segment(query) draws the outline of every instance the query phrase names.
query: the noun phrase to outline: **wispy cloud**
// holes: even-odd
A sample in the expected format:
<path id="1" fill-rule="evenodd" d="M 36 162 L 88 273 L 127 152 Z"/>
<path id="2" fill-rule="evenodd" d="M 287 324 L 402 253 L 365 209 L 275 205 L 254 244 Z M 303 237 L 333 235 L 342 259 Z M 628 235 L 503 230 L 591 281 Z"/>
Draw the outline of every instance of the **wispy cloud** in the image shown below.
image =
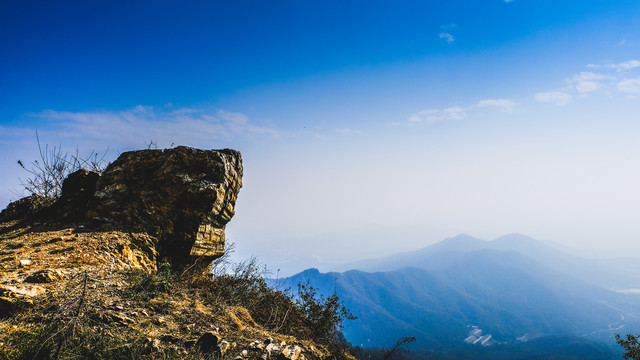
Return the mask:
<path id="1" fill-rule="evenodd" d="M 68 137 L 95 139 L 99 139 L 117 144 L 124 142 L 154 140 L 162 139 L 168 142 L 183 143 L 214 143 L 243 138 L 250 138 L 279 137 L 279 132 L 271 127 L 256 125 L 244 114 L 222 110 L 213 110 L 194 108 L 175 108 L 171 107 L 159 108 L 147 106 L 138 106 L 129 110 L 121 111 L 69 112 L 49 110 L 31 115 L 50 122 L 59 137 Z"/>
<path id="2" fill-rule="evenodd" d="M 602 81 L 612 79 L 612 77 L 604 75 L 591 72 L 581 72 L 568 79 L 565 79 L 565 82 L 572 86 L 577 91 L 581 93 L 587 93 L 597 91 L 605 86 Z"/>
<path id="3" fill-rule="evenodd" d="M 475 107 L 482 108 L 496 108 L 503 112 L 508 113 L 512 113 L 516 105 L 516 103 L 510 100 L 504 99 L 486 99 L 480 101 L 475 104 Z"/>
<path id="4" fill-rule="evenodd" d="M 635 59 L 618 63 L 609 63 L 600 65 L 598 64 L 588 64 L 587 67 L 590 68 L 598 69 L 600 68 L 613 69 L 619 72 L 629 70 L 640 67 L 640 61 Z"/>
<path id="5" fill-rule="evenodd" d="M 640 95 L 640 78 L 633 78 L 629 79 L 623 79 L 617 83 L 617 88 L 619 92 L 626 94 L 632 97 L 636 97 Z"/>
<path id="6" fill-rule="evenodd" d="M 455 42 L 455 37 L 450 33 L 444 32 L 440 32 L 439 34 L 439 38 L 444 40 L 445 41 L 450 44 L 454 42 Z"/>
<path id="7" fill-rule="evenodd" d="M 457 106 L 443 109 L 433 109 L 423 110 L 416 113 L 410 116 L 407 120 L 407 124 L 418 124 L 422 123 L 431 124 L 442 121 L 451 120 L 458 120 L 466 118 L 467 114 L 463 108 Z"/>
<path id="8" fill-rule="evenodd" d="M 551 91 L 545 92 L 538 93 L 534 95 L 534 99 L 540 102 L 546 103 L 550 103 L 554 104 L 558 106 L 563 106 L 567 105 L 572 102 L 573 96 L 565 92 L 559 91 Z"/>
<path id="9" fill-rule="evenodd" d="M 422 110 L 411 115 L 403 122 L 392 122 L 391 125 L 398 126 L 413 126 L 421 124 L 431 125 L 438 122 L 458 120 L 462 120 L 469 117 L 482 114 L 481 109 L 494 109 L 504 113 L 512 113 L 517 104 L 509 99 L 486 99 L 481 100 L 474 104 L 466 107 L 456 106 L 447 108 Z"/>
<path id="10" fill-rule="evenodd" d="M 452 31 L 458 27 L 456 24 L 452 23 L 450 23 L 452 24 L 444 25 L 440 27 L 439 38 L 450 44 L 454 43 L 455 41 L 455 37 L 452 33 Z"/>
<path id="11" fill-rule="evenodd" d="M 27 135 L 27 136 L 31 136 L 33 135 L 33 131 L 34 130 L 23 127 L 9 127 L 0 125 L 0 140 L 16 137 L 21 137 Z"/>
<path id="12" fill-rule="evenodd" d="M 579 98 L 585 98 L 598 91 L 605 91 L 608 97 L 616 94 L 616 93 L 635 98 L 640 95 L 640 85 L 637 78 L 630 78 L 629 75 L 636 73 L 640 66 L 640 60 L 634 59 L 621 62 L 612 62 L 601 64 L 589 64 L 585 66 L 590 69 L 599 69 L 599 72 L 581 72 L 563 80 L 567 86 L 560 88 L 535 94 L 534 99 L 540 102 L 552 103 L 559 106 L 564 106 Z"/>

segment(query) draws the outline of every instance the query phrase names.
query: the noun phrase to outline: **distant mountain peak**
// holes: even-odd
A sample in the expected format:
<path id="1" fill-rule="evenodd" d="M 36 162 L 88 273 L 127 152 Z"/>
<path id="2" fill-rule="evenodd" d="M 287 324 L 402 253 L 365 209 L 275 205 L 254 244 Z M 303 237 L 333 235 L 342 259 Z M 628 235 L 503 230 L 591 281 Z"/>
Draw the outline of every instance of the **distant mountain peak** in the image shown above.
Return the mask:
<path id="1" fill-rule="evenodd" d="M 539 241 L 531 237 L 518 233 L 509 233 L 511 234 L 506 234 L 495 239 L 492 241 L 501 242 L 539 242 Z"/>
<path id="2" fill-rule="evenodd" d="M 488 242 L 471 236 L 463 233 L 456 236 L 448 238 L 427 248 L 430 252 L 433 251 L 460 251 L 477 250 L 486 247 Z"/>
<path id="3" fill-rule="evenodd" d="M 453 243 L 460 244 L 469 243 L 486 242 L 485 240 L 479 239 L 464 233 L 462 233 L 453 237 L 449 237 L 440 242 L 442 243 Z"/>
<path id="4" fill-rule="evenodd" d="M 482 240 L 465 233 L 461 233 L 457 235 L 452 237 L 447 238 L 443 241 L 454 240 Z"/>

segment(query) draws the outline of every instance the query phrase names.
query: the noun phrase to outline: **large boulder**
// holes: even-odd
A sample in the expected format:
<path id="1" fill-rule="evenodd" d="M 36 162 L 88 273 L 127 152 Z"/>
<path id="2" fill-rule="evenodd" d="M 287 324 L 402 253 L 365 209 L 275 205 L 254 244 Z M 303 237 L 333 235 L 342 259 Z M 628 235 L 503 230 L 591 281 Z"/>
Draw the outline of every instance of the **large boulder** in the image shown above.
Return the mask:
<path id="1" fill-rule="evenodd" d="M 226 223 L 232 218 L 238 193 L 242 185 L 242 164 L 240 152 L 231 149 L 217 150 L 204 150 L 181 146 L 172 149 L 131 151 L 121 154 L 117 160 L 109 165 L 97 181 L 92 199 L 89 203 L 86 218 L 138 231 L 143 231 L 159 238 L 158 248 L 160 255 L 168 256 L 176 263 L 189 263 L 201 258 L 205 264 L 224 253 L 225 235 L 224 231 Z"/>
<path id="2" fill-rule="evenodd" d="M 70 174 L 63 180 L 61 195 L 57 201 L 53 210 L 56 218 L 66 222 L 73 221 L 80 221 L 84 219 L 86 212 L 95 192 L 97 182 L 100 177 L 99 173 L 82 169 L 80 169 Z"/>

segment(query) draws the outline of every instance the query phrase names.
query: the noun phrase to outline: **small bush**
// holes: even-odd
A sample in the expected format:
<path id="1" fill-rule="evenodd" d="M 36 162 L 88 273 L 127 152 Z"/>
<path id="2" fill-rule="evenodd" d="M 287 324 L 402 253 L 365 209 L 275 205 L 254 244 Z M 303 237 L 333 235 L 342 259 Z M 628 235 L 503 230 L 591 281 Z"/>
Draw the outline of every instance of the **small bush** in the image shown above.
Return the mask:
<path id="1" fill-rule="evenodd" d="M 77 148 L 75 154 L 70 155 L 62 150 L 61 146 L 51 148 L 46 144 L 42 147 L 37 131 L 36 136 L 40 159 L 32 161 L 30 165 L 26 165 L 20 160 L 17 161 L 18 165 L 22 167 L 29 175 L 26 179 L 20 178 L 20 182 L 24 189 L 33 194 L 40 195 L 47 198 L 51 197 L 56 198 L 60 196 L 62 192 L 62 184 L 68 175 L 82 168 L 100 173 L 106 168 L 107 162 L 105 161 L 106 151 L 100 158 L 94 150 L 86 157 L 79 156 L 79 151 Z"/>
<path id="2" fill-rule="evenodd" d="M 295 304 L 287 294 L 273 289 L 268 286 L 264 278 L 267 270 L 258 263 L 257 259 L 253 258 L 236 264 L 222 264 L 218 263 L 218 267 L 214 268 L 214 278 L 207 282 L 206 290 L 202 297 L 207 299 L 209 304 L 216 306 L 240 306 L 246 308 L 251 315 L 254 321 L 269 330 L 276 331 L 281 333 L 305 338 L 309 338 L 311 332 L 306 328 L 302 314 Z"/>
<path id="3" fill-rule="evenodd" d="M 325 299 L 315 294 L 315 289 L 306 285 L 301 287 L 301 295 L 296 303 L 291 294 L 270 288 L 264 279 L 265 269 L 254 258 L 238 264 L 228 264 L 227 273 L 212 276 L 178 273 L 167 263 L 160 264 L 157 272 L 129 271 L 114 277 L 124 276 L 126 287 L 104 288 L 110 299 L 122 298 L 116 304 L 130 304 L 131 308 L 152 307 L 154 314 L 163 314 L 168 320 L 185 328 L 193 326 L 200 330 L 210 328 L 212 323 L 230 317 L 239 326 L 257 324 L 267 330 L 296 337 L 301 340 L 310 340 L 325 346 L 338 358 L 343 357 L 346 347 L 337 332 L 343 319 L 352 318 L 335 295 Z M 71 279 L 60 297 L 52 298 L 37 311 L 45 316 L 38 316 L 33 329 L 16 331 L 0 338 L 5 345 L 0 350 L 0 359 L 20 360 L 27 359 L 52 360 L 90 359 L 94 360 L 111 359 L 214 359 L 216 354 L 202 354 L 192 347 L 186 348 L 187 333 L 175 333 L 175 340 L 158 346 L 145 335 L 155 317 L 151 317 L 135 326 L 127 326 L 125 322 L 114 321 L 114 316 L 127 317 L 126 308 L 123 315 L 107 310 L 114 302 L 102 303 L 101 295 L 88 283 L 99 284 L 101 279 L 85 272 Z M 192 304 L 182 309 L 186 299 L 192 300 Z M 197 309 L 203 305 L 208 308 L 204 313 Z"/>
<path id="4" fill-rule="evenodd" d="M 146 301 L 156 297 L 162 293 L 169 293 L 173 286 L 174 281 L 173 277 L 173 273 L 171 269 L 171 264 L 167 262 L 163 262 L 156 273 L 150 273 L 146 271 L 136 269 L 126 272 L 130 286 L 126 293 L 129 297 Z"/>
<path id="5" fill-rule="evenodd" d="M 342 303 L 336 292 L 327 298 L 317 294 L 317 290 L 308 283 L 298 285 L 298 296 L 296 300 L 297 305 L 304 315 L 309 328 L 313 329 L 313 338 L 319 339 L 325 343 L 330 343 L 335 339 L 337 334 L 342 328 L 343 321 L 349 319 L 357 319 Z"/>
<path id="6" fill-rule="evenodd" d="M 630 360 L 640 360 L 640 334 L 636 335 L 636 336 L 629 334 L 626 335 L 626 339 L 622 338 L 619 334 L 616 334 L 615 338 L 618 344 L 624 347 L 625 351 L 623 355 L 624 358 Z"/>

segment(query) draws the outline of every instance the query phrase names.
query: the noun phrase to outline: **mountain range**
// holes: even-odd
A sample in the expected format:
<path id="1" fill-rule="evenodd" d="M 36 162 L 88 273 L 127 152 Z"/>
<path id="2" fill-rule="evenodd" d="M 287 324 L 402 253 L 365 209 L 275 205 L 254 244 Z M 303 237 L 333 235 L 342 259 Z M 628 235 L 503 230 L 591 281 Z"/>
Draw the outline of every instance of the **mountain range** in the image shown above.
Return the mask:
<path id="1" fill-rule="evenodd" d="M 336 291 L 344 303 L 358 319 L 344 323 L 344 335 L 355 347 L 390 347 L 402 336 L 415 336 L 418 340 L 413 346 L 413 356 L 428 358 L 461 358 L 514 359 L 547 358 L 606 359 L 619 358 L 617 346 L 613 337 L 617 333 L 637 332 L 640 328 L 640 296 L 629 289 L 640 288 L 638 272 L 633 272 L 634 261 L 610 262 L 580 258 L 550 247 L 534 239 L 518 234 L 507 235 L 492 241 L 485 241 L 463 234 L 419 250 L 353 264 L 354 271 L 322 273 L 315 269 L 309 269 L 288 278 L 270 281 L 272 286 L 295 289 L 298 283 L 308 283 L 326 297 Z"/>

